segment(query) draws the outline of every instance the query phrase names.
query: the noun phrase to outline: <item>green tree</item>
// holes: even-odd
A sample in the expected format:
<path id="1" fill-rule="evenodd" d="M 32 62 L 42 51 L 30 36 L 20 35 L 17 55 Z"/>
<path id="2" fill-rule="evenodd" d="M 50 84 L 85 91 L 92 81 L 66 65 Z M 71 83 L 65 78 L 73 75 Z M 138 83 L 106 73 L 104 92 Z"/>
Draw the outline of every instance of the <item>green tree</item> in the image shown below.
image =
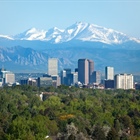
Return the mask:
<path id="1" fill-rule="evenodd" d="M 118 134 L 114 128 L 112 127 L 108 134 L 106 139 L 109 140 L 119 140 L 119 138 Z"/>
<path id="2" fill-rule="evenodd" d="M 92 138 L 95 140 L 105 140 L 106 139 L 105 134 L 101 126 L 100 125 L 96 125 L 92 134 Z"/>

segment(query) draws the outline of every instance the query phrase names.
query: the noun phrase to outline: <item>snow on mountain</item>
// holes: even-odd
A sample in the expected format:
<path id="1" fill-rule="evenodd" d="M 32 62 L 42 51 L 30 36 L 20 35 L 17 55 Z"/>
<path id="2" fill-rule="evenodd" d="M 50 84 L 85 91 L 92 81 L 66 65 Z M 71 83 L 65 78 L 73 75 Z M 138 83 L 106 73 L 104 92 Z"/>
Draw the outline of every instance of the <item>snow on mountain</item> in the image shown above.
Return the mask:
<path id="1" fill-rule="evenodd" d="M 140 43 L 140 39 L 130 37 L 132 38 L 129 39 L 138 43 Z"/>
<path id="2" fill-rule="evenodd" d="M 38 30 L 35 28 L 30 28 L 32 29 L 28 29 L 28 30 L 24 32 L 14 36 L 15 39 L 18 40 L 44 40 L 46 32 L 47 31 L 42 30 Z"/>
<path id="3" fill-rule="evenodd" d="M 76 23 L 69 27 L 65 29 L 66 30 L 62 33 L 61 37 L 62 35 L 62 37 L 61 41 L 64 42 L 71 41 L 69 40 L 78 39 L 76 37 L 84 31 L 88 25 L 88 23 L 76 22 Z"/>
<path id="4" fill-rule="evenodd" d="M 47 41 L 52 41 L 52 43 L 59 43 L 61 41 L 62 37 L 61 34 L 65 31 L 61 29 L 56 28 L 58 27 L 53 27 L 55 28 L 52 28 L 47 31 L 46 32 L 46 36 L 45 37 L 47 38 L 43 39 Z"/>
<path id="5" fill-rule="evenodd" d="M 15 40 L 13 38 L 7 35 L 0 35 L 0 38 L 4 39 Z"/>
<path id="6" fill-rule="evenodd" d="M 101 42 L 109 44 L 114 43 L 121 43 L 129 40 L 129 37 L 128 37 L 124 34 L 120 32 L 116 31 L 112 29 L 108 29 L 97 25 L 85 23 L 80 22 L 78 23 L 77 23 L 73 25 L 71 30 L 74 29 L 72 33 L 74 34 L 71 34 L 72 36 L 73 37 L 69 36 L 69 39 L 73 39 L 72 38 L 79 40 L 86 41 L 94 41 Z M 70 30 L 68 27 L 67 32 Z"/>
<path id="7" fill-rule="evenodd" d="M 120 44 L 125 42 L 132 41 L 139 43 L 140 43 L 140 39 L 129 37 L 125 34 L 117 31 L 96 25 L 87 23 L 80 22 L 76 22 L 76 23 L 72 25 L 65 29 L 60 29 L 56 27 L 50 29 L 45 31 L 46 30 L 39 30 L 35 28 L 32 28 L 20 34 L 14 36 L 8 39 L 23 40 L 35 40 L 48 41 L 55 44 L 71 41 L 76 40 L 94 42 L 100 42 L 108 44 Z M 6 36 L 4 37 L 8 38 L 8 36 Z"/>

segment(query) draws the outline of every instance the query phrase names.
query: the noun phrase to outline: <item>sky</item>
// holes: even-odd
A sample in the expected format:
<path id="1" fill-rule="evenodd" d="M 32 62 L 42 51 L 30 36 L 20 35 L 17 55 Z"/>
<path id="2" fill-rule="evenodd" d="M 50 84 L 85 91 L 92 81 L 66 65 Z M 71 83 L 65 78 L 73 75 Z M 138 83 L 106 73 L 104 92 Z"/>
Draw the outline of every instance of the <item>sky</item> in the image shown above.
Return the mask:
<path id="1" fill-rule="evenodd" d="M 57 27 L 61 29 L 64 29 L 70 26 L 76 22 L 84 22 L 101 26 L 119 31 L 124 33 L 131 37 L 140 38 L 140 0 L 0 0 L 0 34 L 5 35 L 15 35 L 23 32 L 33 27 L 42 30 L 47 30 L 53 27 Z"/>

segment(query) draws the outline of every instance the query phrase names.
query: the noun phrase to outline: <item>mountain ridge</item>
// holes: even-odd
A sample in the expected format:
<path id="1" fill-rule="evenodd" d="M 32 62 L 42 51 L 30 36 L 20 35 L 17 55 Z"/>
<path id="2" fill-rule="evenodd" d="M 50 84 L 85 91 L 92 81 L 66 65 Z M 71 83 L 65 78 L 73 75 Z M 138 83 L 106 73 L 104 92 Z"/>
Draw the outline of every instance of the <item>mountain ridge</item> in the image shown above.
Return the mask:
<path id="1" fill-rule="evenodd" d="M 140 43 L 140 39 L 134 38 L 135 37 L 130 37 L 123 33 L 109 28 L 107 28 L 93 24 L 86 23 L 82 22 L 76 22 L 75 24 L 71 25 L 65 29 L 60 29 L 56 27 L 51 28 L 48 30 L 40 30 L 33 27 L 23 32 L 16 35 L 10 36 L 4 35 L 0 35 L 0 37 L 4 37 L 8 39 L 15 40 L 38 40 L 43 41 L 50 42 L 53 44 L 61 43 L 70 41 L 75 40 L 87 41 L 92 42 L 102 42 L 108 44 L 120 44 L 131 40 L 132 41 L 139 43 Z"/>
<path id="2" fill-rule="evenodd" d="M 40 51 L 34 50 L 30 48 L 25 48 L 20 46 L 17 46 L 9 48 L 0 47 L 0 65 L 5 67 L 7 69 L 11 70 L 15 72 L 43 72 L 47 73 L 47 68 L 48 58 L 58 58 L 59 64 L 59 71 L 65 68 L 71 68 L 73 72 L 76 67 L 77 69 L 77 65 L 78 59 L 83 58 L 93 59 L 94 63 L 95 70 L 103 72 L 106 65 L 107 66 L 112 66 L 115 68 L 115 72 L 121 72 L 121 73 L 125 72 L 134 73 L 138 73 L 140 70 L 140 66 L 138 65 L 140 62 L 140 50 L 135 50 L 115 49 L 117 50 L 106 48 L 97 48 L 87 47 L 89 48 L 83 47 L 75 47 L 77 48 L 71 47 L 52 47 L 45 49 L 47 50 Z"/>
<path id="3" fill-rule="evenodd" d="M 70 68 L 74 70 L 77 66 L 78 59 L 82 58 L 86 58 L 91 59 L 95 62 L 95 70 L 104 71 L 104 67 L 109 65 L 114 67 L 117 72 L 127 72 L 131 73 L 140 71 L 140 41 L 136 38 L 128 37 L 127 35 L 112 29 L 107 28 L 92 24 L 80 22 L 78 22 L 70 26 L 65 29 L 61 29 L 54 27 L 48 30 L 41 30 L 34 28 L 29 29 L 20 34 L 14 36 L 0 35 L 0 65 L 8 69 L 15 71 L 25 72 L 29 71 L 38 72 L 47 72 L 47 66 L 48 58 L 51 57 L 58 58 L 59 62 L 59 70 L 62 70 L 64 68 Z"/>

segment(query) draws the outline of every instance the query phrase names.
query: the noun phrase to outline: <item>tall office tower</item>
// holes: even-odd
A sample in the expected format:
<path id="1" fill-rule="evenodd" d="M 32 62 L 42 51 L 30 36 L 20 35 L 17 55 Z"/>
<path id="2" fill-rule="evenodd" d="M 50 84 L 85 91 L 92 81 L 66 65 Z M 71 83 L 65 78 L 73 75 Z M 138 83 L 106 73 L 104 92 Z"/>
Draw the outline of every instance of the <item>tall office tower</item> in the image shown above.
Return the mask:
<path id="1" fill-rule="evenodd" d="M 75 85 L 78 81 L 78 72 L 76 72 L 72 73 L 73 77 L 72 75 L 73 81 L 73 85 Z"/>
<path id="2" fill-rule="evenodd" d="M 48 61 L 48 74 L 51 75 L 58 75 L 58 59 L 56 58 L 49 58 Z"/>
<path id="3" fill-rule="evenodd" d="M 6 74 L 5 72 L 5 83 L 10 83 L 11 84 L 15 83 L 15 74 L 11 72 L 7 72 Z"/>
<path id="4" fill-rule="evenodd" d="M 78 81 L 78 73 L 76 72 L 72 72 L 72 73 L 67 75 L 66 81 L 66 85 L 70 86 L 75 85 Z"/>
<path id="5" fill-rule="evenodd" d="M 94 66 L 94 62 L 92 60 L 88 60 L 89 62 L 89 83 L 93 83 L 93 78 Z"/>
<path id="6" fill-rule="evenodd" d="M 79 59 L 78 62 L 78 81 L 79 81 L 83 84 L 88 84 L 89 82 L 89 60 L 87 59 Z"/>
<path id="7" fill-rule="evenodd" d="M 108 80 L 114 80 L 114 68 L 112 67 L 105 67 L 105 79 Z"/>
<path id="8" fill-rule="evenodd" d="M 133 75 L 131 74 L 118 74 L 116 75 L 115 76 L 115 88 L 118 89 L 133 89 L 134 87 L 133 83 L 134 83 L 133 79 Z"/>
<path id="9" fill-rule="evenodd" d="M 66 76 L 69 74 L 71 74 L 71 70 L 72 69 L 68 68 L 63 69 L 66 71 Z"/>
<path id="10" fill-rule="evenodd" d="M 66 77 L 64 79 L 64 85 L 70 85 L 70 80 L 69 75 L 71 75 L 71 69 L 68 68 L 63 70 L 66 72 Z"/>
<path id="11" fill-rule="evenodd" d="M 100 84 L 101 82 L 101 73 L 98 71 L 94 71 L 93 74 L 93 83 L 95 83 Z"/>
<path id="12" fill-rule="evenodd" d="M 61 84 L 65 84 L 66 75 L 66 71 L 64 70 L 62 70 L 61 73 Z"/>
<path id="13" fill-rule="evenodd" d="M 4 69 L 0 69 L 0 78 L 4 79 L 3 80 L 3 84 L 11 84 L 15 83 L 15 74 L 9 71 L 7 71 Z"/>

